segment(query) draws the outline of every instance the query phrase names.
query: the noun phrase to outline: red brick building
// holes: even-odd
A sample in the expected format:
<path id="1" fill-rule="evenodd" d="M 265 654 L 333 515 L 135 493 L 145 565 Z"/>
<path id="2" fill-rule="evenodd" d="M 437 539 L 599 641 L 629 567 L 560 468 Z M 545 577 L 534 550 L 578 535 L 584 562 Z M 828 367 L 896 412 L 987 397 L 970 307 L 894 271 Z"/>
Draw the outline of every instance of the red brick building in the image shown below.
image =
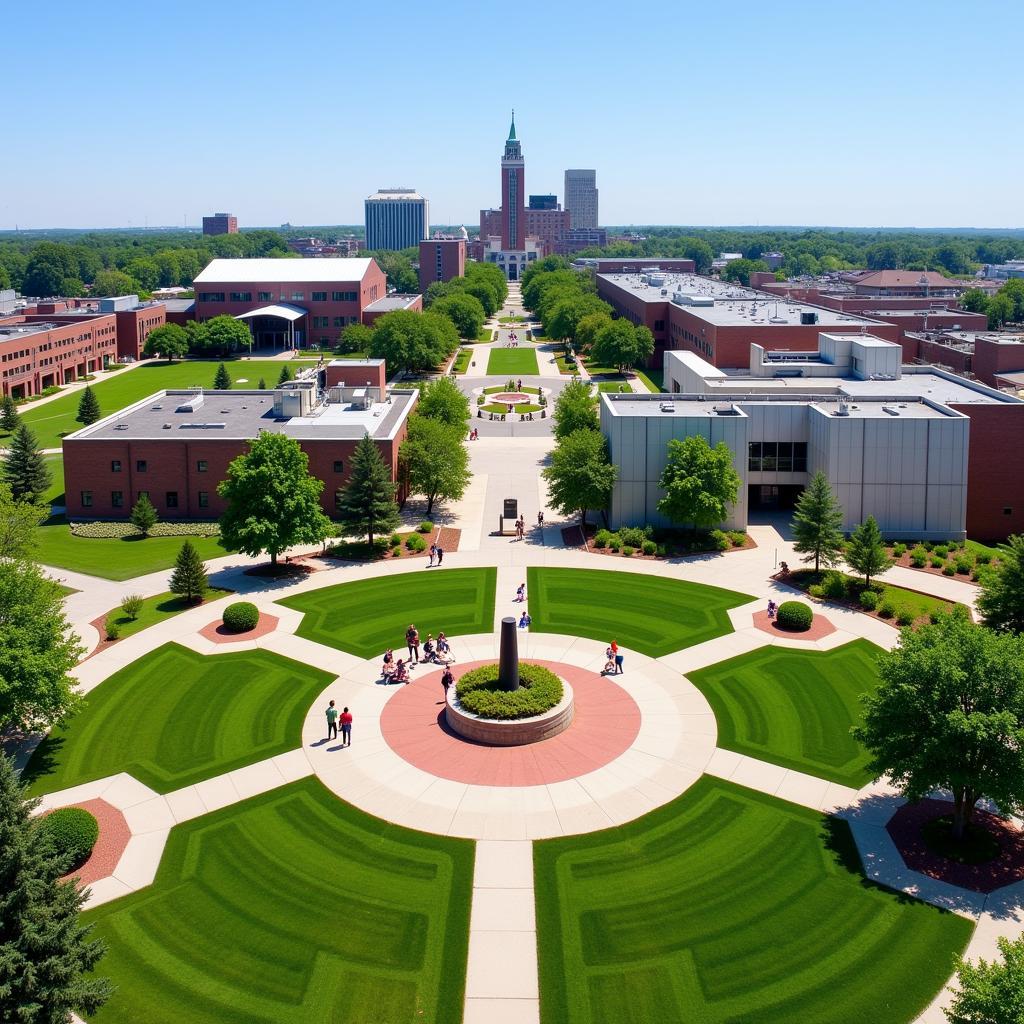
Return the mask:
<path id="1" fill-rule="evenodd" d="M 390 312 L 405 310 L 415 312 L 423 312 L 423 297 L 419 294 L 392 293 L 365 307 L 362 321 L 367 327 L 372 327 L 378 318 Z"/>
<path id="2" fill-rule="evenodd" d="M 217 213 L 211 216 L 204 216 L 202 220 L 203 235 L 219 235 L 237 233 L 238 229 L 237 217 L 227 213 Z"/>
<path id="3" fill-rule="evenodd" d="M 1007 335 L 989 334 L 975 336 L 972 369 L 977 378 L 989 386 L 998 387 L 1001 383 L 997 378 L 1002 374 L 1024 371 L 1024 335 Z M 1024 438 L 1024 434 L 1017 436 Z"/>
<path id="4" fill-rule="evenodd" d="M 419 284 L 421 292 L 425 292 L 433 282 L 446 282 L 454 278 L 464 276 L 466 259 L 466 241 L 462 239 L 435 239 L 422 240 L 419 244 Z"/>
<path id="5" fill-rule="evenodd" d="M 63 438 L 66 502 L 69 516 L 81 518 L 126 518 L 141 494 L 146 493 L 163 519 L 215 519 L 225 510 L 217 489 L 231 463 L 262 430 L 294 436 L 309 457 L 309 472 L 325 482 L 321 503 L 326 515 L 335 514 L 337 490 L 347 482 L 351 456 L 358 441 L 369 432 L 398 482 L 398 452 L 419 393 L 414 389 L 386 389 L 384 361 L 338 361 L 303 378 L 269 391 L 233 389 L 229 391 L 165 390 Z"/>
<path id="6" fill-rule="evenodd" d="M 303 347 L 312 343 L 327 347 L 335 343 L 341 328 L 361 321 L 366 307 L 387 295 L 386 276 L 371 258 L 326 258 L 314 259 L 215 259 L 194 279 L 195 319 L 202 322 L 219 315 L 243 317 L 249 322 L 256 347 Z"/>

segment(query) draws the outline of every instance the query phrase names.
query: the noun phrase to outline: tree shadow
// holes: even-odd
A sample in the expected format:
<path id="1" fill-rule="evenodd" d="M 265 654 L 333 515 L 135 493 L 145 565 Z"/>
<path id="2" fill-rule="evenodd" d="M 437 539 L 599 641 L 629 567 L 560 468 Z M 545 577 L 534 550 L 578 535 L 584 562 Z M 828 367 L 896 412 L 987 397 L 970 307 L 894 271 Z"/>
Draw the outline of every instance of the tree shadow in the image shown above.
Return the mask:
<path id="1" fill-rule="evenodd" d="M 44 777 L 53 774 L 58 768 L 60 759 L 59 755 L 65 743 L 65 739 L 61 736 L 48 735 L 37 746 L 21 773 L 20 780 L 22 785 L 29 786 Z"/>

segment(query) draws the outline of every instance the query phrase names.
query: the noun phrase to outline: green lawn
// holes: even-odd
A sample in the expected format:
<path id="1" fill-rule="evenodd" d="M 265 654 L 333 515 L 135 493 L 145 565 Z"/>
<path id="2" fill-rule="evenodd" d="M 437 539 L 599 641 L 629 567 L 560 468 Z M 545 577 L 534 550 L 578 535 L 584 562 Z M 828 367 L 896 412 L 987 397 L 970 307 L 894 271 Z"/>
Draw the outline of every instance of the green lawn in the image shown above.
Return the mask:
<path id="1" fill-rule="evenodd" d="M 172 567 L 179 551 L 186 539 L 190 540 L 204 560 L 223 556 L 229 553 L 221 544 L 219 537 L 163 537 L 102 539 L 73 536 L 64 517 L 54 517 L 37 530 L 38 545 L 37 560 L 45 565 L 66 569 L 113 580 L 125 580 Z"/>
<path id="2" fill-rule="evenodd" d="M 687 1021 L 702 1024 L 825 1024 L 908 1024 L 941 989 L 973 930 L 972 921 L 873 885 L 864 878 L 847 823 L 705 776 L 679 799 L 625 826 L 583 836 L 534 843 L 541 1019 L 560 1024 L 638 1024 Z"/>
<path id="3" fill-rule="evenodd" d="M 283 599 L 278 603 L 303 613 L 304 617 L 297 631 L 299 636 L 367 658 L 381 654 L 389 645 L 402 655 L 406 630 L 411 622 L 415 624 L 424 642 L 428 632 L 436 636 L 443 630 L 449 637 L 491 631 L 494 620 L 496 573 L 495 568 L 447 569 L 424 569 L 325 588 Z"/>
<path id="4" fill-rule="evenodd" d="M 84 915 L 108 948 L 97 972 L 114 980 L 116 995 L 92 1020 L 103 1024 L 406 1024 L 448 1024 L 462 1019 L 474 859 L 473 842 L 409 831 L 370 817 L 336 798 L 317 781 L 308 778 L 173 828 L 153 885 Z"/>
<path id="5" fill-rule="evenodd" d="M 124 771 L 163 794 L 293 749 L 301 744 L 301 726 L 311 703 L 330 684 L 331 675 L 263 650 L 224 653 L 207 657 L 175 644 L 166 644 L 117 672 L 86 696 L 83 708 L 62 728 L 55 729 L 36 751 L 25 772 L 34 793 L 51 792 Z"/>
<path id="6" fill-rule="evenodd" d="M 132 620 L 118 608 L 112 610 L 121 638 L 125 638 L 168 618 L 198 606 L 194 603 L 169 592 L 145 599 L 137 618 Z M 225 596 L 233 591 L 220 588 L 210 588 L 206 595 L 206 602 L 213 601 Z"/>
<path id="7" fill-rule="evenodd" d="M 754 600 L 750 596 L 718 588 L 651 575 L 615 571 L 528 567 L 527 576 L 532 630 L 580 636 L 607 642 L 615 639 L 623 646 L 656 658 L 733 631 L 726 610 Z"/>
<path id="8" fill-rule="evenodd" d="M 617 379 L 597 382 L 597 388 L 599 393 L 631 393 L 632 389 L 627 381 L 622 377 Z"/>
<path id="9" fill-rule="evenodd" d="M 491 348 L 486 373 L 492 375 L 538 376 L 539 370 L 535 349 L 519 348 Z"/>
<path id="10" fill-rule="evenodd" d="M 460 348 L 452 365 L 452 372 L 459 374 L 464 374 L 468 368 L 472 354 L 472 350 L 467 348 Z"/>
<path id="11" fill-rule="evenodd" d="M 649 392 L 656 393 L 663 392 L 664 372 L 662 368 L 656 369 L 634 370 L 637 377 L 642 381 Z"/>
<path id="12" fill-rule="evenodd" d="M 193 361 L 185 360 L 172 363 L 145 361 L 133 370 L 93 384 L 93 388 L 105 417 L 164 388 L 178 388 L 200 385 L 211 389 L 219 360 Z M 81 392 L 75 392 L 38 407 L 27 407 L 21 413 L 21 418 L 35 433 L 40 448 L 60 448 L 62 435 L 82 428 L 75 420 Z M 284 362 L 265 360 L 238 361 L 226 360 L 225 364 L 234 382 L 245 378 L 248 382 L 236 386 L 256 389 L 260 376 L 264 378 L 268 388 L 275 387 Z M 310 363 L 290 361 L 293 371 Z"/>
<path id="13" fill-rule="evenodd" d="M 48 505 L 56 504 L 64 505 L 64 478 L 63 457 L 59 455 L 50 455 L 43 457 L 51 476 L 51 484 L 43 496 L 43 502 Z"/>
<path id="14" fill-rule="evenodd" d="M 850 736 L 850 729 L 861 721 L 860 695 L 878 688 L 876 658 L 881 650 L 867 640 L 859 639 L 827 652 L 766 647 L 688 674 L 688 678 L 704 693 L 714 710 L 718 726 L 718 746 L 858 789 L 871 779 L 866 751 Z"/>

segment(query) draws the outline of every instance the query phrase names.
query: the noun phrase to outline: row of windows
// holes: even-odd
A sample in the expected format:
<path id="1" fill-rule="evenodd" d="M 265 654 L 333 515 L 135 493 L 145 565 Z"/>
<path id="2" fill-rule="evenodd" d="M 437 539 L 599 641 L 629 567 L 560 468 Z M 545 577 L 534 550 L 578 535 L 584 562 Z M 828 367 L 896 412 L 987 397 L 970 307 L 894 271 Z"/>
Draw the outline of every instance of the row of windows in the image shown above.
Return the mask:
<path id="1" fill-rule="evenodd" d="M 338 302 L 354 302 L 358 300 L 358 291 L 331 291 L 331 301 Z M 199 292 L 199 300 L 205 302 L 225 302 L 225 292 Z M 229 292 L 230 302 L 252 302 L 252 292 Z M 305 301 L 305 293 L 296 291 L 289 294 L 283 293 L 279 295 L 278 301 L 291 301 L 298 302 Z M 311 293 L 311 302 L 327 302 L 328 291 L 315 291 Z M 264 302 L 274 302 L 274 293 L 262 291 L 257 293 L 257 301 Z"/>
<path id="2" fill-rule="evenodd" d="M 199 473 L 204 473 L 208 471 L 208 460 L 196 460 L 196 471 Z M 147 472 L 148 464 L 147 460 L 138 459 L 135 464 L 137 473 Z M 111 472 L 118 473 L 122 471 L 122 460 L 111 460 Z M 344 472 L 344 467 L 343 460 L 334 460 L 333 465 L 333 471 L 339 474 Z"/>
<path id="3" fill-rule="evenodd" d="M 751 442 L 749 446 L 748 471 L 779 472 L 807 472 L 807 442 Z"/>
<path id="4" fill-rule="evenodd" d="M 175 509 L 179 507 L 178 491 L 167 491 L 165 495 L 165 509 Z M 124 508 L 124 491 L 114 489 L 111 493 L 111 505 L 115 508 Z M 90 509 L 93 505 L 93 491 L 83 489 L 80 493 L 81 507 Z M 198 491 L 198 507 L 203 508 L 209 507 L 209 491 Z M 137 499 L 144 496 L 149 497 L 149 491 L 139 490 Z"/>

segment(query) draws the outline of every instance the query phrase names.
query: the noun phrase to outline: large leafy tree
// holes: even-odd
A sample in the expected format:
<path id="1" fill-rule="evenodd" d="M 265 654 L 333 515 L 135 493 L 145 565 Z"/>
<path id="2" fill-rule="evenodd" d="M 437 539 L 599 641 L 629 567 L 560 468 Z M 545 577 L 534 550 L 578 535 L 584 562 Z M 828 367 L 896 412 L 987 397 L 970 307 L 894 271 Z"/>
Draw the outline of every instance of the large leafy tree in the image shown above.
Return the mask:
<path id="1" fill-rule="evenodd" d="M 1001 935 L 997 940 L 1001 961 L 996 959 L 990 962 L 982 959 L 975 964 L 959 959 L 956 972 L 958 984 L 950 1006 L 943 1011 L 951 1024 L 1022 1024 L 1024 1020 L 1024 937 L 1013 941 Z"/>
<path id="2" fill-rule="evenodd" d="M 391 473 L 378 448 L 367 433 L 358 443 L 350 460 L 350 475 L 345 487 L 338 492 L 337 515 L 346 532 L 358 535 L 366 535 L 371 546 L 375 536 L 395 528 L 400 523 L 399 512 L 395 498 L 396 488 L 391 478 Z"/>
<path id="3" fill-rule="evenodd" d="M 36 546 L 36 528 L 46 518 L 48 511 L 45 505 L 22 500 L 18 501 L 13 498 L 10 487 L 6 482 L 0 481 L 0 559 L 12 559 L 25 557 L 33 552 Z"/>
<path id="4" fill-rule="evenodd" d="M 865 577 L 865 585 L 870 586 L 871 578 L 884 572 L 891 566 L 892 562 L 887 553 L 884 541 L 876 520 L 873 516 L 868 516 L 851 534 L 845 553 L 845 560 L 852 569 Z"/>
<path id="5" fill-rule="evenodd" d="M 560 440 L 581 429 L 599 430 L 600 426 L 596 400 L 592 395 L 589 384 L 581 380 L 571 382 L 564 387 L 556 400 L 553 412 L 554 426 L 554 435 Z"/>
<path id="6" fill-rule="evenodd" d="M 27 799 L 19 785 L 11 761 L 0 752 L 0 1019 L 16 1024 L 66 1024 L 72 1012 L 91 1015 L 101 1007 L 113 992 L 109 981 L 92 973 L 106 951 L 102 942 L 90 936 L 91 926 L 82 926 L 78 916 L 89 893 L 74 881 L 59 880 L 69 867 L 69 855 L 58 851 L 51 837 L 33 815 L 40 801 Z"/>
<path id="7" fill-rule="evenodd" d="M 591 352 L 593 359 L 600 364 L 621 367 L 631 367 L 647 361 L 654 352 L 654 340 L 650 330 L 644 326 L 636 327 L 626 319 L 616 319 L 599 330 Z"/>
<path id="8" fill-rule="evenodd" d="M 451 377 L 438 377 L 423 387 L 416 408 L 417 413 L 422 417 L 437 420 L 449 426 L 464 430 L 471 416 L 468 399 Z"/>
<path id="9" fill-rule="evenodd" d="M 977 605 L 988 627 L 1024 634 L 1024 535 L 1011 535 L 1004 544 L 999 545 L 1000 562 L 987 570 L 982 577 Z"/>
<path id="10" fill-rule="evenodd" d="M 26 424 L 22 423 L 15 429 L 3 466 L 4 477 L 14 498 L 19 500 L 24 499 L 34 504 L 39 502 L 50 485 L 51 479 L 49 470 L 32 431 Z"/>
<path id="11" fill-rule="evenodd" d="M 100 419 L 101 413 L 99 402 L 91 386 L 87 385 L 81 394 L 76 417 L 76 421 L 88 426 Z"/>
<path id="12" fill-rule="evenodd" d="M 610 315 L 611 307 L 595 295 L 576 290 L 559 294 L 558 299 L 545 309 L 544 322 L 547 333 L 553 339 L 569 339 L 575 336 L 578 324 L 587 316 L 599 313 Z"/>
<path id="13" fill-rule="evenodd" d="M 139 282 L 128 274 L 118 270 L 104 270 L 97 273 L 90 294 L 99 297 L 107 297 L 131 294 L 136 294 L 142 289 Z"/>
<path id="14" fill-rule="evenodd" d="M 887 774 L 908 800 L 920 800 L 936 789 L 950 790 L 954 798 L 953 837 L 962 840 L 976 803 L 986 796 L 1005 814 L 1020 814 L 1024 804 L 1024 637 L 998 633 L 971 622 L 966 610 L 958 607 L 932 624 L 902 630 L 897 648 L 879 656 L 880 685 L 875 692 L 864 696 L 864 722 L 852 732 L 871 754 L 869 769 L 879 777 Z"/>
<path id="15" fill-rule="evenodd" d="M 218 493 L 227 501 L 227 507 L 220 520 L 221 535 L 225 545 L 255 557 L 266 551 L 274 565 L 280 553 L 295 544 L 319 542 L 330 535 L 331 525 L 321 508 L 320 497 L 324 484 L 308 472 L 308 457 L 296 440 L 283 434 L 261 431 L 250 444 L 249 451 L 235 458 L 228 467 L 227 476 L 218 486 Z"/>
<path id="16" fill-rule="evenodd" d="M 459 334 L 451 320 L 432 311 L 421 313 L 405 310 L 398 310 L 381 316 L 375 323 L 370 348 L 370 356 L 385 359 L 389 370 L 393 372 L 401 370 L 419 371 L 432 369 L 438 365 L 459 346 Z"/>
<path id="17" fill-rule="evenodd" d="M 613 322 L 608 314 L 598 312 L 589 314 L 580 319 L 577 325 L 574 340 L 576 348 L 582 351 L 591 351 L 600 333 Z"/>
<path id="18" fill-rule="evenodd" d="M 219 315 L 204 323 L 205 347 L 209 351 L 224 355 L 230 354 L 248 347 L 251 341 L 251 335 L 248 327 L 245 323 L 229 315 Z"/>
<path id="19" fill-rule="evenodd" d="M 833 492 L 825 474 L 819 470 L 813 476 L 797 502 L 792 520 L 795 550 L 802 555 L 805 562 L 814 562 L 814 572 L 819 573 L 821 564 L 833 567 L 842 561 L 844 543 L 842 531 L 843 511 Z"/>
<path id="20" fill-rule="evenodd" d="M 201 556 L 190 540 L 185 540 L 176 558 L 175 567 L 169 582 L 169 591 L 188 601 L 197 602 L 202 600 L 208 588 L 208 578 Z"/>
<path id="21" fill-rule="evenodd" d="M 462 497 L 471 477 L 468 454 L 464 441 L 463 427 L 452 427 L 438 420 L 415 415 L 408 421 L 408 433 L 400 448 L 400 457 L 410 493 L 422 493 L 427 501 L 426 515 L 430 516 L 436 499 L 457 500 Z"/>
<path id="22" fill-rule="evenodd" d="M 339 335 L 338 350 L 344 354 L 353 354 L 359 352 L 368 352 L 373 334 L 372 328 L 361 323 L 352 323 L 343 328 Z"/>
<path id="23" fill-rule="evenodd" d="M 432 305 L 431 310 L 436 313 L 445 316 L 452 321 L 460 337 L 469 340 L 476 340 L 486 317 L 484 307 L 476 297 L 464 291 L 457 291 L 439 299 Z"/>
<path id="24" fill-rule="evenodd" d="M 582 526 L 586 525 L 588 509 L 597 509 L 603 512 L 607 509 L 619 469 L 610 462 L 606 441 L 599 431 L 583 428 L 561 438 L 552 453 L 550 464 L 541 471 L 549 486 L 549 496 L 552 506 L 565 515 L 579 513 Z"/>
<path id="25" fill-rule="evenodd" d="M 185 356 L 189 349 L 189 337 L 185 329 L 177 324 L 167 323 L 156 328 L 147 336 L 143 349 L 143 354 L 150 357 L 160 355 L 170 361 Z"/>
<path id="26" fill-rule="evenodd" d="M 63 595 L 58 585 L 44 576 L 37 566 L 23 559 L 0 562 L 0 728 L 13 727 L 26 730 L 45 729 L 64 718 L 78 703 L 69 673 L 84 650 L 70 629 L 62 605 Z"/>
<path id="27" fill-rule="evenodd" d="M 696 528 L 708 528 L 719 524 L 728 517 L 730 505 L 736 502 L 741 479 L 732 464 L 732 452 L 724 442 L 719 442 L 713 449 L 703 437 L 694 435 L 683 439 L 673 439 L 668 442 L 668 459 L 660 479 L 660 486 L 665 493 L 658 503 L 658 510 L 675 522 L 692 524 Z"/>

